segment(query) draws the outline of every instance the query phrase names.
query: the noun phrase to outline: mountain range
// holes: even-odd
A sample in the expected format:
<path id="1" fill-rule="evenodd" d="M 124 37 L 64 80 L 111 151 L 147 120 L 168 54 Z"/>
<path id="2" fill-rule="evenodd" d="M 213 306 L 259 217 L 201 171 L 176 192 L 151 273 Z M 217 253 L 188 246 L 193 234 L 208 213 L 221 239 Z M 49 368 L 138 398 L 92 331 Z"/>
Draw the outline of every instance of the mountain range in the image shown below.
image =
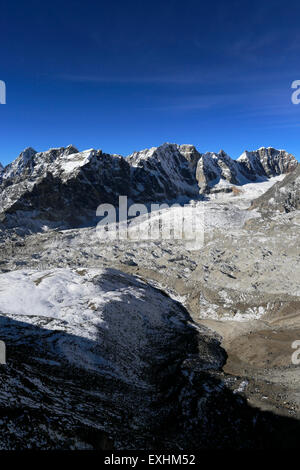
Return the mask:
<path id="1" fill-rule="evenodd" d="M 75 226 L 83 223 L 89 218 L 94 217 L 96 209 L 100 203 L 117 204 L 119 195 L 125 195 L 133 202 L 142 202 L 173 201 L 179 198 L 194 199 L 202 198 L 209 194 L 219 192 L 231 192 L 235 186 L 240 186 L 247 183 L 265 181 L 272 177 L 291 172 L 297 167 L 298 163 L 294 156 L 285 151 L 272 148 L 263 148 L 250 152 L 246 151 L 235 161 L 222 150 L 218 153 L 209 152 L 204 154 L 199 153 L 194 146 L 165 143 L 160 146 L 133 153 L 127 157 L 105 153 L 100 150 L 92 149 L 80 152 L 73 146 L 57 148 L 42 152 L 37 152 L 31 148 L 25 149 L 16 160 L 0 170 L 0 213 L 1 221 L 14 226 L 24 217 L 34 220 L 46 221 L 53 224 L 63 221 L 66 226 Z"/>

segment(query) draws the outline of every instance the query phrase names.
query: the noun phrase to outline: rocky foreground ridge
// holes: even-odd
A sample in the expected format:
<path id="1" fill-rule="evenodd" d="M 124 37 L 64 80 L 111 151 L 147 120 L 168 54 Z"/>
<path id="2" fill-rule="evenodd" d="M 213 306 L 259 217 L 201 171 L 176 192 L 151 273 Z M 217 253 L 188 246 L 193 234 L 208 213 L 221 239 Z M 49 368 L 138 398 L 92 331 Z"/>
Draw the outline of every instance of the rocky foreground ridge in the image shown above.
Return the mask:
<path id="1" fill-rule="evenodd" d="M 249 407 L 245 399 L 238 393 L 241 380 L 222 373 L 222 367 L 226 361 L 226 354 L 220 345 L 218 336 L 195 324 L 182 306 L 162 292 L 137 278 L 113 269 L 52 269 L 44 271 L 22 270 L 1 274 L 0 308 L 1 338 L 7 344 L 7 364 L 0 366 L 0 449 L 174 449 L 229 448 L 233 447 L 248 448 L 275 445 L 285 420 Z"/>
<path id="2" fill-rule="evenodd" d="M 300 336 L 299 307 L 299 168 L 291 155 L 270 149 L 260 150 L 235 162 L 223 153 L 204 159 L 193 146 L 166 145 L 134 154 L 126 159 L 93 150 L 79 152 L 72 146 L 39 154 L 29 148 L 2 171 L 1 179 L 2 223 L 0 227 L 0 339 L 7 344 L 7 365 L 0 365 L 0 449 L 145 449 L 198 450 L 202 448 L 261 448 L 296 447 L 300 439 L 299 367 L 291 363 L 291 343 Z M 94 226 L 51 231 L 51 223 L 69 228 L 92 216 L 99 202 L 117 203 L 119 193 L 141 202 L 181 196 L 201 199 L 190 203 L 196 206 L 205 205 L 205 243 L 201 250 L 189 251 L 184 240 L 155 240 L 135 245 L 128 240 L 100 243 Z M 223 177 L 199 196 L 200 184 L 195 176 L 204 160 L 214 162 L 214 173 L 205 172 L 209 182 L 214 182 L 218 167 Z M 47 223 L 48 230 L 22 231 L 27 223 L 33 225 L 35 220 L 38 228 Z M 272 187 L 282 176 L 268 180 L 269 176 L 290 170 L 295 169 Z M 232 181 L 240 182 L 241 192 L 233 197 L 228 191 L 237 184 Z M 268 208 L 272 217 L 264 217 L 264 207 Z M 246 170 L 246 166 L 250 182 L 243 183 Z M 208 195 L 222 190 L 222 195 Z"/>
<path id="3" fill-rule="evenodd" d="M 37 153 L 31 148 L 25 149 L 14 162 L 0 169 L 0 219 L 8 226 L 16 226 L 33 221 L 40 226 L 47 224 L 70 226 L 78 226 L 93 218 L 100 203 L 108 203 L 117 205 L 119 195 L 126 195 L 131 201 L 144 203 L 159 201 L 165 202 L 184 198 L 188 200 L 200 198 L 212 192 L 231 192 L 235 186 L 240 186 L 250 182 L 263 181 L 271 177 L 292 172 L 299 164 L 292 155 L 284 151 L 271 148 L 262 148 L 254 152 L 246 152 L 237 160 L 231 159 L 225 152 L 200 154 L 193 145 L 165 144 L 159 147 L 136 152 L 126 158 L 118 155 L 110 155 L 94 149 L 80 152 L 72 146 Z"/>

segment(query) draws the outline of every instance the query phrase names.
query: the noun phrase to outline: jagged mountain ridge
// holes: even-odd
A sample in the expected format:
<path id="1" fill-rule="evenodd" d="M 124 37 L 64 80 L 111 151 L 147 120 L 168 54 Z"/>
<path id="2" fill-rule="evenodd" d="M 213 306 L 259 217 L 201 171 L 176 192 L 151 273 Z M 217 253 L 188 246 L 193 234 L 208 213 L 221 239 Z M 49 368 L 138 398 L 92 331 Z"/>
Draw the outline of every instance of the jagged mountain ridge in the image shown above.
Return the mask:
<path id="1" fill-rule="evenodd" d="M 51 149 L 46 152 L 37 153 L 32 149 L 27 149 L 11 164 L 6 167 L 1 175 L 0 196 L 0 202 L 2 218 L 12 214 L 25 213 L 33 218 L 37 217 L 52 221 L 62 220 L 68 225 L 78 224 L 88 216 L 94 215 L 98 204 L 107 202 L 117 204 L 119 194 L 128 194 L 127 182 L 130 178 L 130 168 L 125 159 L 121 156 L 105 154 L 100 150 L 93 149 L 80 152 L 72 146 L 64 148 Z"/>
<path id="2" fill-rule="evenodd" d="M 282 150 L 262 148 L 254 152 L 244 152 L 238 160 L 233 160 L 225 152 L 200 154 L 193 145 L 180 145 L 167 143 L 162 146 L 135 152 L 126 158 L 119 155 L 106 154 L 99 150 L 92 149 L 81 152 L 72 146 L 58 148 L 39 153 L 31 148 L 24 150 L 16 160 L 0 170 L 0 209 L 2 221 L 6 220 L 7 216 L 25 214 L 34 219 L 43 219 L 51 222 L 62 221 L 67 225 L 75 225 L 95 215 L 96 207 L 102 203 L 117 204 L 119 195 L 126 195 L 131 201 L 138 202 L 170 201 L 182 197 L 192 199 L 211 192 L 224 191 L 231 191 L 233 185 L 241 185 L 248 182 L 261 181 L 294 170 L 298 163 L 292 155 Z M 10 223 L 16 224 L 16 219 Z"/>

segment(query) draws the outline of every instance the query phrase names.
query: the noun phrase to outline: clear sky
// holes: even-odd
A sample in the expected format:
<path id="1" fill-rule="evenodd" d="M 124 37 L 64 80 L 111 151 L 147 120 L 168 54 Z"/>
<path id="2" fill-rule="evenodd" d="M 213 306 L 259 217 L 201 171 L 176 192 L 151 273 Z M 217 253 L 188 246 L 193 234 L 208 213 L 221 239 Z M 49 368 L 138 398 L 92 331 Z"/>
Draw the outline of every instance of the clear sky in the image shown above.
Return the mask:
<path id="1" fill-rule="evenodd" d="M 300 78 L 300 1 L 255 1 L 145 0 L 101 1 L 79 0 L 69 1 L 45 0 L 9 1 L 1 0 L 0 25 L 1 55 L 0 78 L 7 83 L 7 105 L 0 105 L 0 161 L 5 164 L 12 160 L 26 147 L 31 146 L 39 151 L 72 144 L 81 150 L 93 147 L 107 152 L 127 155 L 133 151 L 170 142 L 195 144 L 200 152 L 224 150 L 235 159 L 246 149 L 250 150 L 265 146 L 284 148 L 300 159 L 300 105 L 296 106 L 291 103 L 291 83 Z"/>

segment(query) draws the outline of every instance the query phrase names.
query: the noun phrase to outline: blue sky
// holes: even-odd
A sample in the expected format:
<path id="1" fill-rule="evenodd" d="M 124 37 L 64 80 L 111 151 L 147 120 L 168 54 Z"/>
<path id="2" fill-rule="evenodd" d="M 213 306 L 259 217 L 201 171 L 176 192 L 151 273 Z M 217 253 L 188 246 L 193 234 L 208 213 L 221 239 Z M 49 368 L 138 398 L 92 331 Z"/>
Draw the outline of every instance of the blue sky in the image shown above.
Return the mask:
<path id="1" fill-rule="evenodd" d="M 26 147 L 31 146 L 39 151 L 72 144 L 81 150 L 93 147 L 108 152 L 126 155 L 135 150 L 171 142 L 195 144 L 200 152 L 224 150 L 236 159 L 245 149 L 250 150 L 265 146 L 283 147 L 300 159 L 300 107 L 291 103 L 291 83 L 300 78 L 300 5 L 298 1 L 224 1 L 205 2 L 189 0 L 115 1 L 1 1 L 0 21 L 1 55 L 0 79 L 5 81 L 7 86 L 7 105 L 0 105 L 0 161 L 5 164 L 12 160 Z"/>

